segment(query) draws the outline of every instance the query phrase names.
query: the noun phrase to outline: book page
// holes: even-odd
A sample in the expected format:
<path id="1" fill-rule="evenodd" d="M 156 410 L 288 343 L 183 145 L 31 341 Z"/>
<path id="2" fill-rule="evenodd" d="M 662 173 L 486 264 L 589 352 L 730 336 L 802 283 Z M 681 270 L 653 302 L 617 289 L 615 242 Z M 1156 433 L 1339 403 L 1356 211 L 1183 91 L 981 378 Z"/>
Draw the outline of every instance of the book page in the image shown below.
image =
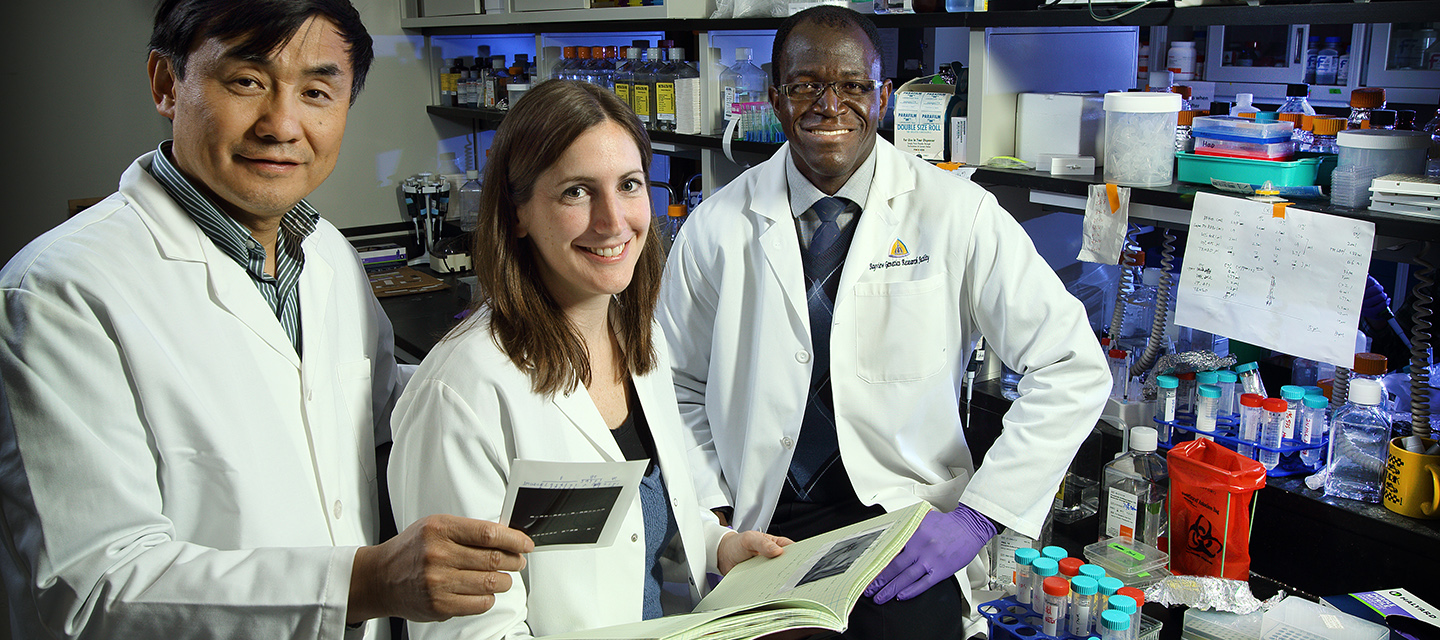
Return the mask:
<path id="1" fill-rule="evenodd" d="M 717 588 L 696 606 L 699 611 L 723 608 L 775 599 L 805 599 L 821 604 L 843 621 L 866 586 L 900 550 L 931 507 L 926 503 L 916 505 L 790 545 L 781 556 L 774 558 L 753 558 L 735 567 L 721 582 Z"/>

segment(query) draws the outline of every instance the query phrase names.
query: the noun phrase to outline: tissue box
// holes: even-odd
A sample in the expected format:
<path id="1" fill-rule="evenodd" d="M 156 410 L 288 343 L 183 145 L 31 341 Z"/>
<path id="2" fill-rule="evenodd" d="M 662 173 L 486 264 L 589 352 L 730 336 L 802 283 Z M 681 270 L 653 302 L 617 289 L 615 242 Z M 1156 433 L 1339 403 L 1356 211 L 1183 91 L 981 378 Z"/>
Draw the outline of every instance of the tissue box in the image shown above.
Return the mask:
<path id="1" fill-rule="evenodd" d="M 1087 93 L 1020 93 L 1017 102 L 1016 133 L 1016 156 L 1028 162 L 1038 162 L 1040 154 L 1050 154 L 1093 157 L 1100 165 L 1104 156 L 1104 122 L 1103 95 Z"/>

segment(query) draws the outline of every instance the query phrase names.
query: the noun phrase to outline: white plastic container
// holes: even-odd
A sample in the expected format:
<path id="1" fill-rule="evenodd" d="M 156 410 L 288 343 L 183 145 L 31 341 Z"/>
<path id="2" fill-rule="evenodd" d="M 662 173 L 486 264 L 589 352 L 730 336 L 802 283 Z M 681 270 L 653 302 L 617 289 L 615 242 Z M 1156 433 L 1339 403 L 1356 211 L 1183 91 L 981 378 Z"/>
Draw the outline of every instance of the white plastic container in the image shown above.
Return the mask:
<path id="1" fill-rule="evenodd" d="M 1174 138 L 1182 99 L 1179 94 L 1146 92 L 1113 92 L 1105 95 L 1103 104 L 1106 114 L 1104 161 L 1104 181 L 1124 186 L 1152 187 L 1170 185 L 1174 175 Z"/>
<path id="2" fill-rule="evenodd" d="M 1338 132 L 1337 138 L 1339 154 L 1337 169 L 1354 165 L 1372 167 L 1376 177 L 1394 173 L 1421 175 L 1425 170 L 1426 154 L 1431 142 L 1430 134 L 1422 131 L 1406 131 L 1371 129 L 1358 129 Z"/>

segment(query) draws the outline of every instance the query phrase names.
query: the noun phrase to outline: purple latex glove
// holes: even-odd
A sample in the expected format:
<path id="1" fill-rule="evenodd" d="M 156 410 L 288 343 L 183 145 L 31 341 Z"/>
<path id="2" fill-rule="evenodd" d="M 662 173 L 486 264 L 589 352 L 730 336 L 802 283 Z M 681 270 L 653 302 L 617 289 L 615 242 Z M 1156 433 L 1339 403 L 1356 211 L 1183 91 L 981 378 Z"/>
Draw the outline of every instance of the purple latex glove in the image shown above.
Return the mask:
<path id="1" fill-rule="evenodd" d="M 907 600 L 919 595 L 934 585 L 951 578 L 971 562 L 982 548 L 996 533 L 995 525 L 990 519 L 961 503 L 954 511 L 947 513 L 936 511 L 929 512 L 903 549 L 865 590 L 864 595 L 873 597 L 875 603 L 882 604 L 892 599 Z"/>
<path id="2" fill-rule="evenodd" d="M 1382 286 L 1373 276 L 1368 276 L 1362 302 L 1361 317 L 1367 320 L 1377 320 L 1382 322 L 1394 316 L 1390 309 L 1390 299 Z"/>

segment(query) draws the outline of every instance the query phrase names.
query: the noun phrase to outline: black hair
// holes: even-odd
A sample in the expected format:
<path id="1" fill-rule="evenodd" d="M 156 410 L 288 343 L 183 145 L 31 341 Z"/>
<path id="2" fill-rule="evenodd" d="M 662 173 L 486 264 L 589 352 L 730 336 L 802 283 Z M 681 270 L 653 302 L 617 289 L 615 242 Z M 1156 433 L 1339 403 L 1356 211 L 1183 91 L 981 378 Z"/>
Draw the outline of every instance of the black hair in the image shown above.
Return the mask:
<path id="1" fill-rule="evenodd" d="M 234 53 L 243 56 L 265 57 L 285 45 L 309 18 L 320 15 L 333 21 L 347 44 L 353 80 L 349 102 L 353 104 L 361 91 L 374 55 L 372 41 L 355 8 L 346 0 L 159 0 L 149 49 L 170 59 L 177 79 L 183 80 L 189 54 L 197 44 L 212 37 L 226 40 L 241 39 Z"/>
<path id="2" fill-rule="evenodd" d="M 781 72 L 785 69 L 784 52 L 790 33 L 795 27 L 808 22 L 814 22 L 822 26 L 835 29 L 850 27 L 860 28 L 867 36 L 877 57 L 881 56 L 881 43 L 879 33 L 872 20 L 862 14 L 847 8 L 831 5 L 819 5 L 789 16 L 777 30 L 772 49 L 771 64 L 771 85 L 776 86 L 781 84 Z"/>

